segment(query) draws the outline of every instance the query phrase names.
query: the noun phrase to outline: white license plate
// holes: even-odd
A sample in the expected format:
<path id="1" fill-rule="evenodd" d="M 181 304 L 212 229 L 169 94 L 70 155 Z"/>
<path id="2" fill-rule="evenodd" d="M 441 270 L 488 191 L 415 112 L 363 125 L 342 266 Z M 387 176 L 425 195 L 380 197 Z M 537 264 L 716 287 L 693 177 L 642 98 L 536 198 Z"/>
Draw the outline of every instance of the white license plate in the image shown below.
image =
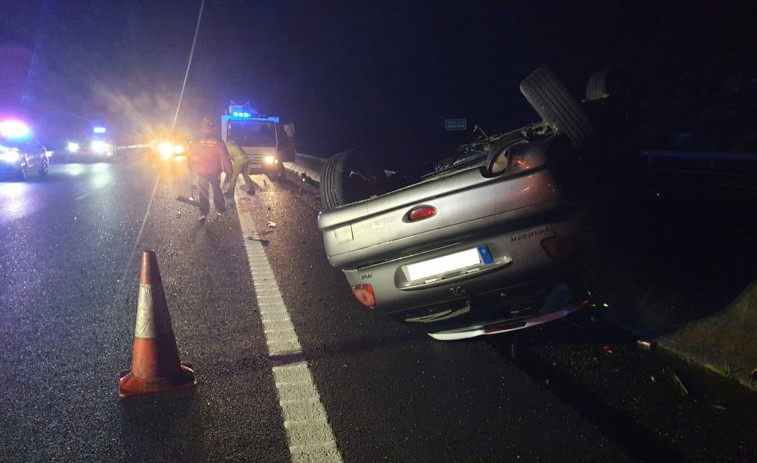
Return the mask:
<path id="1" fill-rule="evenodd" d="M 466 250 L 406 266 L 404 270 L 409 281 L 415 281 L 424 280 L 432 277 L 441 276 L 447 273 L 475 267 L 484 264 L 488 264 L 492 263 L 492 258 L 486 246 L 479 246 L 479 247 Z"/>

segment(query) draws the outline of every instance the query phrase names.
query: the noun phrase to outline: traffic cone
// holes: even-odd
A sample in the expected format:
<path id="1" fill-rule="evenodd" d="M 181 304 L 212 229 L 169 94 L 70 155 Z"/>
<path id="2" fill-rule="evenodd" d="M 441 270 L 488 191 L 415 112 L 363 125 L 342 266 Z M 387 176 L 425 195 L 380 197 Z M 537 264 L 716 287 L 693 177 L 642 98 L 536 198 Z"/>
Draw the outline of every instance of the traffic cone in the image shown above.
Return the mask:
<path id="1" fill-rule="evenodd" d="M 156 258 L 154 251 L 144 251 L 141 270 L 132 364 L 132 369 L 121 372 L 119 382 L 119 397 L 123 398 L 195 387 L 197 382 L 190 362 L 180 362 L 177 347 Z"/>

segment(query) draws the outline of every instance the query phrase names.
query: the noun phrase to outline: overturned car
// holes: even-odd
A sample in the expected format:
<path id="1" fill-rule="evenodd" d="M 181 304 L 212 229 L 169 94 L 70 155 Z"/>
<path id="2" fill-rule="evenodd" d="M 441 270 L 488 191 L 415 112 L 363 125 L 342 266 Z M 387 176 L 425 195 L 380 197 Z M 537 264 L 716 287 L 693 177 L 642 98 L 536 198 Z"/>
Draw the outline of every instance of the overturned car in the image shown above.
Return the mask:
<path id="1" fill-rule="evenodd" d="M 454 154 L 435 163 L 432 171 L 411 182 L 401 175 L 388 175 L 353 152 L 342 152 L 327 159 L 321 174 L 320 190 L 323 208 L 318 220 L 329 262 L 343 272 L 356 298 L 367 307 L 377 308 L 399 322 L 424 331 L 437 340 L 455 340 L 522 329 L 566 316 L 590 303 L 590 295 L 585 280 L 585 268 L 602 215 L 602 208 L 614 185 L 611 163 L 596 135 L 596 126 L 586 105 L 606 97 L 606 72 L 590 78 L 584 105 L 572 97 L 550 69 L 542 66 L 521 82 L 521 91 L 543 121 L 506 133 L 483 137 L 458 149 Z"/>

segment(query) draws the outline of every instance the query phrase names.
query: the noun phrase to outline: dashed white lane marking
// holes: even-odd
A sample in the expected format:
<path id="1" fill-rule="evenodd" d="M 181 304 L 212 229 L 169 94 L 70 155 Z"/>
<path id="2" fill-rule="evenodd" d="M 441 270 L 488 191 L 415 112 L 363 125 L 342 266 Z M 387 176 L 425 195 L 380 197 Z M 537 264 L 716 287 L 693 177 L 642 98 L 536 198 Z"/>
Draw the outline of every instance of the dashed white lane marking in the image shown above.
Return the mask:
<path id="1" fill-rule="evenodd" d="M 280 293 L 262 243 L 254 240 L 244 240 L 269 354 L 272 358 L 283 358 L 291 360 L 285 364 L 274 366 L 273 373 L 276 385 L 292 462 L 341 462 L 342 458 L 335 441 L 326 413 L 306 362 L 302 354 L 302 350 L 287 309 Z M 240 225 L 245 236 L 258 236 L 256 228 L 249 212 L 239 214 Z"/>

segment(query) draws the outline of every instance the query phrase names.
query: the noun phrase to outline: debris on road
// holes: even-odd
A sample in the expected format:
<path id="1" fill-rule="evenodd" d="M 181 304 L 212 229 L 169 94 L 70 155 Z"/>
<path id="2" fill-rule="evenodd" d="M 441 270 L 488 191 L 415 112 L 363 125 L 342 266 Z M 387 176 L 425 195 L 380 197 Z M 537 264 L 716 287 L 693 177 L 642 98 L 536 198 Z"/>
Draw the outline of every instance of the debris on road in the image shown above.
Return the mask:
<path id="1" fill-rule="evenodd" d="M 247 240 L 260 242 L 263 246 L 268 246 L 270 241 L 263 239 L 250 236 L 247 236 Z"/>
<path id="2" fill-rule="evenodd" d="M 682 382 L 676 373 L 669 369 L 664 371 L 664 372 L 668 378 L 672 383 L 676 389 L 683 397 L 688 397 L 689 393 L 687 389 Z"/>
<path id="3" fill-rule="evenodd" d="M 199 203 L 197 199 L 193 197 L 189 197 L 181 195 L 178 195 L 175 199 L 180 202 L 194 206 L 199 207 Z"/>
<path id="4" fill-rule="evenodd" d="M 268 223 L 268 227 L 271 228 L 276 228 L 277 226 L 278 225 L 274 222 L 270 221 Z"/>
<path id="5" fill-rule="evenodd" d="M 648 350 L 652 348 L 655 343 L 653 342 L 643 340 L 639 339 L 641 340 L 637 340 L 637 344 L 641 349 Z"/>

